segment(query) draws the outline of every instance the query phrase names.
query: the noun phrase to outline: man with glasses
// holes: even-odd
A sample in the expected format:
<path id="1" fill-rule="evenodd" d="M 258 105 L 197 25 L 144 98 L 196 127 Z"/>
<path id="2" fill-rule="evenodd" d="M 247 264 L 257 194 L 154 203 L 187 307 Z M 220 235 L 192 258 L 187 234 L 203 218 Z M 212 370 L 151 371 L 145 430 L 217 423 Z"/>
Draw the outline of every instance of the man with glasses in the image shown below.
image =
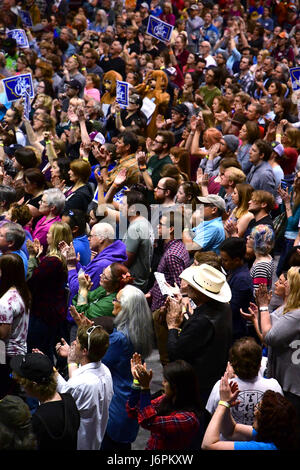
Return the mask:
<path id="1" fill-rule="evenodd" d="M 115 231 L 111 224 L 101 222 L 94 225 L 91 230 L 89 237 L 89 242 L 91 251 L 94 255 L 93 259 L 85 266 L 82 266 L 76 257 L 75 251 L 73 246 L 69 247 L 66 244 L 61 247 L 62 252 L 66 255 L 68 274 L 68 279 L 70 291 L 70 301 L 78 292 L 79 288 L 78 277 L 78 273 L 80 269 L 90 276 L 92 283 L 91 291 L 92 290 L 96 289 L 99 285 L 101 274 L 106 267 L 114 262 L 124 263 L 127 259 L 125 243 L 119 240 L 115 240 Z"/>
<path id="2" fill-rule="evenodd" d="M 161 176 L 161 172 L 163 168 L 166 164 L 172 164 L 169 152 L 175 141 L 173 133 L 170 131 L 164 131 L 160 130 L 162 131 L 158 131 L 152 145 L 152 149 L 154 153 L 150 158 L 147 164 L 145 155 L 139 155 L 138 160 L 139 168 L 147 187 L 152 192 L 156 187 Z M 151 202 L 153 202 L 153 197 L 151 197 Z"/>
<path id="3" fill-rule="evenodd" d="M 70 393 L 75 400 L 80 414 L 80 426 L 78 431 L 77 446 L 77 450 L 100 450 L 108 420 L 109 407 L 113 394 L 113 387 L 111 374 L 109 370 L 101 361 L 109 346 L 109 335 L 102 326 L 82 326 L 78 328 L 76 340 L 70 346 L 63 340 L 55 346 L 58 354 L 63 357 L 67 357 L 68 365 L 69 380 L 67 382 L 59 373 L 57 379 L 57 391 L 60 393 Z"/>

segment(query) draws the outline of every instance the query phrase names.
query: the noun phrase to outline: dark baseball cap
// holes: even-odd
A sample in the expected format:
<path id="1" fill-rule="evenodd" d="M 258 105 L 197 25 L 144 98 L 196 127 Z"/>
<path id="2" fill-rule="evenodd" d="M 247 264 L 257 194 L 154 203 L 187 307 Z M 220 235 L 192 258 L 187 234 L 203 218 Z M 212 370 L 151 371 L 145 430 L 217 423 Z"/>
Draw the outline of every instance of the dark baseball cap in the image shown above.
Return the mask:
<path id="1" fill-rule="evenodd" d="M 20 397 L 11 395 L 6 395 L 0 402 L 0 423 L 4 424 L 9 428 L 22 429 L 26 429 L 27 425 L 29 428 L 31 421 L 31 414 L 28 406 Z"/>
<path id="2" fill-rule="evenodd" d="M 48 382 L 50 378 L 53 373 L 53 365 L 49 358 L 45 355 L 40 353 L 29 353 L 24 356 L 15 356 L 11 359 L 10 364 L 11 369 L 15 372 L 20 376 L 27 379 L 40 384 Z"/>
<path id="3" fill-rule="evenodd" d="M 71 80 L 67 82 L 66 81 L 66 85 L 67 85 L 72 88 L 79 90 L 83 89 L 81 84 L 78 80 L 74 79 L 72 80 Z"/>
<path id="4" fill-rule="evenodd" d="M 189 114 L 189 110 L 186 105 L 182 104 L 178 104 L 171 109 L 176 112 L 178 112 L 177 113 L 187 117 Z"/>

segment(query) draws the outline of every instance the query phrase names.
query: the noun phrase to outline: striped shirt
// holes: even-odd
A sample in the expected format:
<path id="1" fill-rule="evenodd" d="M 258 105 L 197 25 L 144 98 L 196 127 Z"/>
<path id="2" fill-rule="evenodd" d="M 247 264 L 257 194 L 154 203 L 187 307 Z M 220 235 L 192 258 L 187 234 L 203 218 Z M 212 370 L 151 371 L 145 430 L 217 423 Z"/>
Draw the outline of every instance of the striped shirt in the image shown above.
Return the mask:
<path id="1" fill-rule="evenodd" d="M 261 283 L 262 284 L 266 285 L 268 290 L 270 290 L 272 286 L 272 280 L 274 269 L 274 260 L 272 259 L 269 261 L 262 261 L 254 262 L 254 263 L 250 270 L 250 274 L 252 278 L 253 283 L 254 293 L 258 288 Z"/>

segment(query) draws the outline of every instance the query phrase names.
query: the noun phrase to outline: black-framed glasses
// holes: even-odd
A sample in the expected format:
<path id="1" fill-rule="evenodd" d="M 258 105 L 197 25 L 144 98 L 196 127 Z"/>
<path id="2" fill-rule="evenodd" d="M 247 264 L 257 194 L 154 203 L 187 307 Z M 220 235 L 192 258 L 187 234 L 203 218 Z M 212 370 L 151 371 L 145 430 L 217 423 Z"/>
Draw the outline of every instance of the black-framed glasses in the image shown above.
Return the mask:
<path id="1" fill-rule="evenodd" d="M 116 299 L 118 298 L 116 297 L 112 299 L 112 302 L 115 303 L 119 303 L 120 304 L 121 303 L 120 300 Z"/>
<path id="2" fill-rule="evenodd" d="M 156 190 L 157 189 L 164 191 L 167 189 L 163 188 L 162 188 L 158 186 L 156 186 Z"/>
<path id="3" fill-rule="evenodd" d="M 88 352 L 90 348 L 90 337 L 93 331 L 97 328 L 101 328 L 101 329 L 103 328 L 102 325 L 95 325 L 90 327 L 89 327 L 86 332 L 86 333 L 88 337 Z"/>

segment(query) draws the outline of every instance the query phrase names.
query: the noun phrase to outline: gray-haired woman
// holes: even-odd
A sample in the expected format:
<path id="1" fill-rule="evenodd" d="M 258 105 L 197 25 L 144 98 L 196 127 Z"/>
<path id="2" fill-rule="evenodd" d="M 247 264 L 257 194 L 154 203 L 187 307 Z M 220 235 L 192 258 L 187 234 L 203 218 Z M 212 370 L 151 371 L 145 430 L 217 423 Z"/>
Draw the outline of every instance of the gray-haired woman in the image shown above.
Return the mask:
<path id="1" fill-rule="evenodd" d="M 43 247 L 43 255 L 46 253 L 48 245 L 47 240 L 47 234 L 52 224 L 61 220 L 61 215 L 63 211 L 65 204 L 65 196 L 59 189 L 55 188 L 50 188 L 52 189 L 45 190 L 40 201 L 40 205 L 39 210 L 43 217 L 38 221 L 32 234 L 33 239 L 38 239 L 40 243 Z"/>

